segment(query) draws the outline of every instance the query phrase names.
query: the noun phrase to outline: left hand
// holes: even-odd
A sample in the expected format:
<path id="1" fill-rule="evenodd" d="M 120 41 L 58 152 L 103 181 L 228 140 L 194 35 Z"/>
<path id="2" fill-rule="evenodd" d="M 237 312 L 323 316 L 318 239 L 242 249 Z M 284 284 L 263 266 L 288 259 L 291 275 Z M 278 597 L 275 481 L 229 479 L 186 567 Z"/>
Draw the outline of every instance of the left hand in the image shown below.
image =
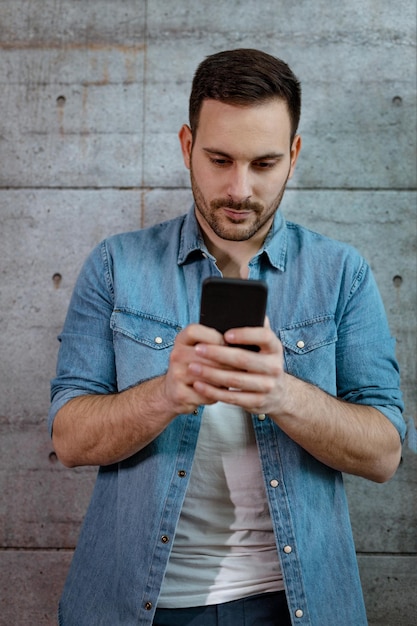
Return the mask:
<path id="1" fill-rule="evenodd" d="M 283 350 L 281 342 L 268 325 L 264 327 L 251 327 L 231 329 L 225 333 L 224 338 L 229 346 L 222 346 L 203 343 L 198 343 L 194 348 L 196 360 L 190 362 L 188 367 L 196 379 L 193 385 L 198 394 L 206 398 L 208 403 L 219 401 L 236 405 L 252 413 L 277 413 L 285 397 L 285 381 L 286 377 L 283 364 Z M 256 345 L 261 349 L 257 352 L 233 347 L 233 344 Z M 201 356 L 212 362 L 206 365 L 201 362 Z"/>
<path id="2" fill-rule="evenodd" d="M 229 344 L 254 344 L 260 347 L 259 352 L 208 343 L 199 342 L 192 346 L 197 360 L 190 360 L 188 367 L 194 378 L 192 385 L 206 404 L 218 401 L 236 405 L 251 413 L 268 415 L 289 437 L 322 463 L 342 472 L 355 474 L 381 483 L 390 478 L 398 466 L 401 455 L 401 443 L 396 429 L 385 416 L 372 406 L 348 403 L 330 395 L 320 389 L 293 376 L 284 371 L 283 346 L 269 326 L 263 328 L 245 328 L 233 329 L 224 334 L 224 339 Z"/>

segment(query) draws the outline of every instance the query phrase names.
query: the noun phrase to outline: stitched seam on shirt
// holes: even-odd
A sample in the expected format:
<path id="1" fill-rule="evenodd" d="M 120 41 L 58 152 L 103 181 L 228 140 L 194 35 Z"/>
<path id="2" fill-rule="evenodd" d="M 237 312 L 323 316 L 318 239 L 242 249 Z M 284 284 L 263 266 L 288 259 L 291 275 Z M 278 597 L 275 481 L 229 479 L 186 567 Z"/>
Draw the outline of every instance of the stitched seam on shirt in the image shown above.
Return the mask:
<path id="1" fill-rule="evenodd" d="M 361 265 L 357 273 L 354 278 L 349 294 L 348 299 L 348 303 L 350 299 L 357 290 L 361 284 L 368 269 L 368 266 L 365 260 L 362 257 L 361 261 Z"/>
<path id="2" fill-rule="evenodd" d="M 181 331 L 182 327 L 181 325 L 169 319 L 160 317 L 155 315 L 143 312 L 142 310 L 125 306 L 118 306 L 114 309 L 113 313 L 117 313 L 124 314 L 137 318 L 152 322 L 156 324 L 162 324 L 163 326 L 167 326 L 177 331 Z"/>
<path id="3" fill-rule="evenodd" d="M 107 246 L 107 242 L 108 241 L 104 240 L 101 245 L 102 260 L 104 265 L 106 282 L 109 290 L 111 294 L 113 303 L 114 303 L 114 289 L 112 275 L 110 270 L 109 255 Z"/>
<path id="4" fill-rule="evenodd" d="M 308 318 L 285 327 L 278 329 L 283 332 L 294 330 L 310 326 L 317 323 L 323 323 L 334 320 L 334 313 L 329 313 L 325 314 L 318 315 L 312 318 Z"/>

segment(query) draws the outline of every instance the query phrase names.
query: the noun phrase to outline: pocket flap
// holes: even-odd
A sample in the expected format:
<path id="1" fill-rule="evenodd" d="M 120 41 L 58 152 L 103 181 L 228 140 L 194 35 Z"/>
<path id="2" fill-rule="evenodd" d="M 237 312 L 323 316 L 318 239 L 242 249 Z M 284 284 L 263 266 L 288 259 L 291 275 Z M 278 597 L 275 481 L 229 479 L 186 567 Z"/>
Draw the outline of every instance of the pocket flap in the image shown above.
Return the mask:
<path id="1" fill-rule="evenodd" d="M 285 347 L 295 353 L 300 354 L 304 354 L 322 346 L 333 343 L 337 340 L 337 331 L 333 316 L 326 316 L 299 323 L 280 331 L 280 340 Z"/>
<path id="2" fill-rule="evenodd" d="M 125 335 L 138 342 L 158 350 L 172 346 L 178 333 L 182 329 L 178 325 L 168 322 L 157 317 L 126 309 L 115 309 L 111 315 L 110 325 L 113 331 Z"/>

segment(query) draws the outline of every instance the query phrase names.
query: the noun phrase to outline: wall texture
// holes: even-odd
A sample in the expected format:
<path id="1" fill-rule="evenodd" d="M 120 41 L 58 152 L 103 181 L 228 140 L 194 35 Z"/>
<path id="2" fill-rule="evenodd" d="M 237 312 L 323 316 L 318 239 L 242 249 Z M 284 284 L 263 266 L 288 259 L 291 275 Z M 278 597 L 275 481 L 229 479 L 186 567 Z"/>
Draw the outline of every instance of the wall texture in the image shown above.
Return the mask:
<path id="1" fill-rule="evenodd" d="M 416 420 L 416 62 L 415 51 L 416 12 L 414 0 L 365 0 L 270 0 L 267 4 L 254 0 L 175 0 L 0 0 L 0 413 L 0 624 L 55 624 L 56 605 L 93 484 L 95 469 L 65 470 L 56 459 L 46 431 L 45 419 L 49 401 L 49 379 L 53 376 L 60 330 L 76 274 L 88 251 L 107 234 L 144 226 L 185 211 L 189 205 L 188 174 L 181 161 L 176 132 L 186 119 L 189 88 L 196 65 L 207 54 L 230 47 L 259 47 L 288 61 L 303 83 L 304 109 L 301 127 L 304 145 L 298 169 L 282 205 L 287 217 L 353 244 L 371 261 L 398 344 L 408 424 Z M 383 486 L 347 476 L 352 519 L 371 626 L 412 626 L 417 610 L 417 459 L 409 439 L 400 469 L 392 481 Z"/>

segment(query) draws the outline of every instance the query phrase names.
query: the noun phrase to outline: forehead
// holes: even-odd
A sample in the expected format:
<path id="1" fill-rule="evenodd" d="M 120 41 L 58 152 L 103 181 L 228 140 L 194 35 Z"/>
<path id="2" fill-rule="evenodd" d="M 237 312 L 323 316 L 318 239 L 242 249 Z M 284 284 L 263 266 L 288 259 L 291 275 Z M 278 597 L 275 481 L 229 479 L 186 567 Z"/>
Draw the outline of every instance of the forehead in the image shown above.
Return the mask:
<path id="1" fill-rule="evenodd" d="M 255 105 L 235 105 L 208 99 L 203 101 L 200 113 L 195 143 L 211 149 L 233 150 L 239 148 L 239 146 L 249 148 L 251 145 L 255 152 L 260 153 L 276 150 L 288 149 L 291 135 L 291 120 L 285 101 L 281 99 L 274 99 Z"/>

